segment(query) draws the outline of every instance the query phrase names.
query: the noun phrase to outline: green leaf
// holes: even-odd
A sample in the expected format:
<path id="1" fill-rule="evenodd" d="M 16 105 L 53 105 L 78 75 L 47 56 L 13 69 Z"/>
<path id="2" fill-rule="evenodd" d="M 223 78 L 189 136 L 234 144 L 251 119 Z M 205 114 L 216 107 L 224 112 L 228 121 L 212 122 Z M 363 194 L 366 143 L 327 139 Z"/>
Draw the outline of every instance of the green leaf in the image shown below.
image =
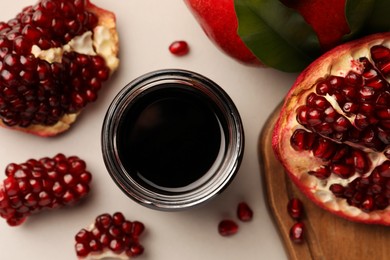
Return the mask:
<path id="1" fill-rule="evenodd" d="M 357 0 L 346 0 L 345 12 L 346 18 L 348 24 L 351 32 L 343 37 L 343 41 L 347 41 L 352 39 L 356 37 L 361 31 L 363 27 L 367 22 L 371 15 L 374 8 L 375 0 L 363 0 L 365 1 Z"/>
<path id="2" fill-rule="evenodd" d="M 387 16 L 390 9 L 390 0 L 347 0 L 345 10 L 346 18 L 351 31 L 349 34 L 343 37 L 343 41 L 345 41 L 360 37 L 364 35 L 372 34 L 378 32 L 390 31 L 390 20 Z"/>
<path id="3" fill-rule="evenodd" d="M 389 31 L 390 29 L 390 21 L 389 17 L 386 16 L 389 15 L 390 7 L 390 1 L 388 0 L 376 0 L 375 3 L 374 7 L 372 11 L 370 19 L 368 20 L 366 25 L 364 29 L 367 33 L 371 33 Z"/>
<path id="4" fill-rule="evenodd" d="M 292 9 L 285 6 L 277 0 L 235 0 L 235 8 L 239 24 L 238 33 L 241 38 L 254 55 L 266 65 L 287 72 L 298 72 L 304 69 L 320 52 L 320 47 L 317 36 L 311 27 L 306 23 L 301 15 Z"/>

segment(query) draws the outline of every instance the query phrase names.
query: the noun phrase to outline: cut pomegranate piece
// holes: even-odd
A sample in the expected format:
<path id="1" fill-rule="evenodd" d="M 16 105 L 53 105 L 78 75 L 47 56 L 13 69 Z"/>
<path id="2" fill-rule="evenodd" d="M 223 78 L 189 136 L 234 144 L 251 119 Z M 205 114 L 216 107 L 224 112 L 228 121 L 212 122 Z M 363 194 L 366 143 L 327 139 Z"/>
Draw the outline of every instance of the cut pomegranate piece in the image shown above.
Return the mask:
<path id="1" fill-rule="evenodd" d="M 225 219 L 220 222 L 218 226 L 218 231 L 220 235 L 225 236 L 230 236 L 236 234 L 238 231 L 239 227 L 235 221 L 229 219 Z"/>
<path id="2" fill-rule="evenodd" d="M 182 40 L 178 41 L 175 41 L 171 43 L 169 47 L 169 51 L 173 54 L 177 56 L 183 56 L 189 53 L 189 46 L 187 42 Z"/>
<path id="3" fill-rule="evenodd" d="M 6 22 L 0 22 L 0 125 L 42 136 L 52 136 L 67 130 L 84 107 L 89 103 L 95 101 L 103 82 L 107 80 L 118 66 L 118 39 L 114 14 L 91 4 L 89 0 L 42 0 L 34 5 L 26 7 L 14 18 Z"/>
<path id="4" fill-rule="evenodd" d="M 253 216 L 253 211 L 246 202 L 240 202 L 237 207 L 237 216 L 239 220 L 246 222 L 252 220 Z"/>
<path id="5" fill-rule="evenodd" d="M 390 146 L 390 33 L 383 33 L 370 36 L 338 47 L 325 54 L 303 71 L 287 95 L 274 130 L 273 147 L 277 156 L 296 185 L 310 198 L 320 206 L 338 215 L 354 221 L 390 225 L 390 185 L 390 159 L 389 154 Z"/>
<path id="6" fill-rule="evenodd" d="M 0 216 L 6 219 L 9 225 L 14 226 L 22 224 L 29 215 L 44 209 L 51 209 L 74 204 L 85 197 L 89 192 L 90 188 L 89 186 L 92 177 L 91 173 L 86 170 L 86 163 L 77 156 L 66 157 L 62 154 L 58 154 L 52 158 L 45 157 L 38 160 L 32 159 L 20 164 L 11 163 L 6 167 L 5 172 L 7 177 L 0 185 Z"/>
<path id="7" fill-rule="evenodd" d="M 140 243 L 139 238 L 145 228 L 143 223 L 138 221 L 128 221 L 121 212 L 117 212 L 112 215 L 105 213 L 98 216 L 90 227 L 81 229 L 75 236 L 75 248 L 77 256 L 81 259 L 127 259 L 141 255 L 144 251 L 144 247 Z"/>

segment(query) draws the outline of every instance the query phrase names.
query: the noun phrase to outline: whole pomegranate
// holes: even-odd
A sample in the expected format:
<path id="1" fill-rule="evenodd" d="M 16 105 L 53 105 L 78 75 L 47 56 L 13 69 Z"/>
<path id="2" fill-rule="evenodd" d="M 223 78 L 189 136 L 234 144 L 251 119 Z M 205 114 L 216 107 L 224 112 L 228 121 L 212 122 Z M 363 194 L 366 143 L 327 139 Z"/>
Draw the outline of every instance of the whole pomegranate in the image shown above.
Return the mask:
<path id="1" fill-rule="evenodd" d="M 320 206 L 338 215 L 354 221 L 390 225 L 390 57 L 390 33 L 382 33 L 369 36 L 337 47 L 323 55 L 302 72 L 287 95 L 274 129 L 272 142 L 275 153 L 294 183 L 311 199 Z"/>
<path id="2" fill-rule="evenodd" d="M 385 2 L 371 1 L 369 8 L 366 1 L 359 0 L 355 1 L 335 0 L 272 0 L 257 1 L 237 0 L 184 0 L 190 10 L 209 38 L 228 55 L 245 64 L 254 65 L 263 64 L 283 71 L 294 72 L 303 70 L 307 65 L 324 52 L 348 40 L 353 39 L 359 36 L 387 30 L 388 26 L 387 22 L 377 22 L 378 15 L 370 9 Z M 376 8 L 375 10 L 387 8 L 387 3 L 386 7 Z"/>
<path id="3" fill-rule="evenodd" d="M 52 136 L 67 130 L 84 107 L 97 99 L 97 94 L 102 85 L 118 66 L 118 39 L 114 14 L 95 6 L 88 0 L 41 0 L 34 5 L 26 7 L 12 19 L 6 22 L 0 22 L 0 125 L 43 136 Z"/>

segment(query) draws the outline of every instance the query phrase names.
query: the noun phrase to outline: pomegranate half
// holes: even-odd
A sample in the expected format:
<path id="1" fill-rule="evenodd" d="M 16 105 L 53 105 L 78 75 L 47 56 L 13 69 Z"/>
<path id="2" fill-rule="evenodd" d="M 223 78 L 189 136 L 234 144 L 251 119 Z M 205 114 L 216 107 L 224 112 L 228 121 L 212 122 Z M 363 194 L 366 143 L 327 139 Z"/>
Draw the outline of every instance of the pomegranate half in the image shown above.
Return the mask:
<path id="1" fill-rule="evenodd" d="M 34 5 L 26 7 L 12 19 L 6 22 L 0 22 L 0 125 L 43 136 L 52 136 L 67 130 L 80 112 L 87 104 L 96 100 L 98 92 L 103 84 L 118 66 L 118 38 L 116 27 L 115 15 L 94 5 L 88 0 L 41 0 Z"/>
<path id="2" fill-rule="evenodd" d="M 333 213 L 353 221 L 375 224 L 390 225 L 390 80 L 390 32 L 370 36 L 339 46 L 323 55 L 302 72 L 287 95 L 274 129 L 272 142 L 274 151 L 288 174 L 299 189 L 320 206 Z"/>

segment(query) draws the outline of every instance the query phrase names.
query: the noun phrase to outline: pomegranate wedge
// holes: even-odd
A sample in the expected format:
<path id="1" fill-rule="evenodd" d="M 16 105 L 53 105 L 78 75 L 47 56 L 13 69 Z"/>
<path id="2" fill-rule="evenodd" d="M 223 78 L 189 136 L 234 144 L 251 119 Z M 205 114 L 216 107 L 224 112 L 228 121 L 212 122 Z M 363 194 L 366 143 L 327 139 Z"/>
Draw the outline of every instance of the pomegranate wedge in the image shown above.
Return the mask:
<path id="1" fill-rule="evenodd" d="M 20 164 L 11 163 L 6 167 L 5 172 L 7 177 L 0 185 L 0 216 L 6 219 L 7 223 L 12 226 L 16 226 L 21 224 L 25 221 L 27 217 L 36 212 L 46 209 L 51 209 L 66 206 L 73 205 L 88 195 L 90 189 L 89 185 L 92 177 L 91 173 L 86 170 L 86 164 L 83 160 L 76 156 L 67 157 L 62 154 L 58 154 L 52 158 L 45 157 L 38 160 L 32 159 Z"/>
<path id="2" fill-rule="evenodd" d="M 145 227 L 143 223 L 138 221 L 128 221 L 121 212 L 117 212 L 112 215 L 105 213 L 97 216 L 94 223 L 90 227 L 81 229 L 75 236 L 75 248 L 78 259 L 83 260 L 114 259 L 130 259 L 142 255 L 144 251 L 144 247 L 140 244 L 139 237 L 144 231 Z"/>
<path id="3" fill-rule="evenodd" d="M 297 79 L 287 96 L 274 130 L 273 147 L 277 156 L 294 182 L 306 195 L 323 208 L 350 220 L 367 223 L 390 225 L 390 84 L 390 33 L 374 35 L 337 47 L 324 55 L 310 65 Z"/>
<path id="4" fill-rule="evenodd" d="M 11 20 L 0 23 L 0 125 L 42 136 L 52 136 L 67 130 L 87 104 L 96 100 L 103 82 L 107 80 L 118 66 L 118 36 L 116 30 L 115 15 L 94 5 L 88 0 L 41 0 L 34 5 L 26 7 Z"/>

